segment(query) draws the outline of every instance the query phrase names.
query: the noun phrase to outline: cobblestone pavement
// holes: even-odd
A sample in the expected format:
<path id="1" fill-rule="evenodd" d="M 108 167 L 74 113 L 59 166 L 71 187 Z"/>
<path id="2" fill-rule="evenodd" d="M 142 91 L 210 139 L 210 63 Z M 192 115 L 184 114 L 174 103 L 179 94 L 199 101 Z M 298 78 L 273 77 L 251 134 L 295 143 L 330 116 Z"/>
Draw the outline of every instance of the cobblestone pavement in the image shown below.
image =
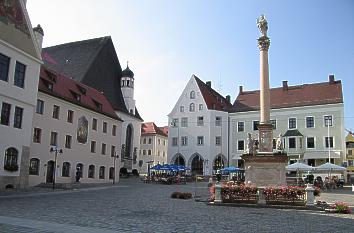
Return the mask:
<path id="1" fill-rule="evenodd" d="M 182 185 L 165 185 L 140 183 L 137 179 L 121 179 L 121 182 L 114 186 L 93 187 L 84 189 L 50 192 L 42 192 L 10 193 L 0 195 L 0 232 L 103 232 L 235 232 L 354 232 L 354 215 L 327 214 L 319 211 L 284 210 L 265 208 L 227 207 L 225 206 L 209 206 L 202 202 L 197 202 L 193 200 L 179 200 L 170 198 L 170 194 L 174 191 L 188 191 L 204 197 L 207 193 L 206 183 Z M 329 193 L 325 193 L 328 197 L 335 198 L 342 194 L 338 191 L 334 196 Z M 349 192 L 344 194 L 350 200 L 354 199 L 353 193 Z"/>

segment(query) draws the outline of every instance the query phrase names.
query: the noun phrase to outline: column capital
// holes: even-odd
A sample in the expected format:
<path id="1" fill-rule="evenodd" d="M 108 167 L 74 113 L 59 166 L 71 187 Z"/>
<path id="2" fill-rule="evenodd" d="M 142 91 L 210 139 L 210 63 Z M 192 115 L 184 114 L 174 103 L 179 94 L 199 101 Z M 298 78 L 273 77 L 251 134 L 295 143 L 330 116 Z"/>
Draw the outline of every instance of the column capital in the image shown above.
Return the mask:
<path id="1" fill-rule="evenodd" d="M 258 38 L 258 46 L 261 52 L 262 51 L 268 51 L 270 44 L 270 39 L 266 36 L 262 36 Z"/>

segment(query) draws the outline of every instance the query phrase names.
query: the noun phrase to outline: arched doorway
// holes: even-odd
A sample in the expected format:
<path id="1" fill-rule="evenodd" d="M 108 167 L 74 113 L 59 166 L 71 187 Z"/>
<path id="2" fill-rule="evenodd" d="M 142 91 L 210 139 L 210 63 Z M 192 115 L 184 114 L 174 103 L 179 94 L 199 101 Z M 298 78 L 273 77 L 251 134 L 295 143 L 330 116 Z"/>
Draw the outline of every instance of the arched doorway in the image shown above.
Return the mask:
<path id="1" fill-rule="evenodd" d="M 53 175 L 54 165 L 54 161 L 50 160 L 49 162 L 48 160 L 47 166 L 46 181 L 46 183 L 53 183 L 53 179 L 54 177 L 53 178 L 54 173 Z"/>
<path id="2" fill-rule="evenodd" d="M 198 154 L 194 156 L 191 162 L 191 170 L 192 174 L 197 175 L 203 175 L 203 161 L 204 161 L 202 157 Z"/>
<path id="3" fill-rule="evenodd" d="M 178 165 L 180 165 L 185 166 L 185 159 L 180 155 L 178 155 L 174 160 L 173 164 Z"/>
<path id="4" fill-rule="evenodd" d="M 133 138 L 133 128 L 131 124 L 130 123 L 127 127 L 126 132 L 125 153 L 125 157 L 127 158 L 131 158 L 131 154 Z"/>
<path id="5" fill-rule="evenodd" d="M 216 171 L 225 167 L 225 164 L 226 160 L 225 160 L 223 155 L 219 154 L 220 155 L 217 155 L 214 161 L 213 166 L 213 170 Z"/>

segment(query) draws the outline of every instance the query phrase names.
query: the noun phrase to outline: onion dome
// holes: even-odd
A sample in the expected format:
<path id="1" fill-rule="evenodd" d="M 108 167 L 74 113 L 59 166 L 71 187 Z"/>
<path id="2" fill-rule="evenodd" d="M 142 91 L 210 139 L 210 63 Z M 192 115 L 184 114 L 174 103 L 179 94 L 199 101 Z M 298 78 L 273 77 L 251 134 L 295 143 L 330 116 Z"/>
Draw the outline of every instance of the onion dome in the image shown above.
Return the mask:
<path id="1" fill-rule="evenodd" d="M 129 69 L 128 62 L 127 63 L 127 68 L 126 69 L 122 71 L 122 77 L 125 77 L 134 78 L 134 73 Z"/>

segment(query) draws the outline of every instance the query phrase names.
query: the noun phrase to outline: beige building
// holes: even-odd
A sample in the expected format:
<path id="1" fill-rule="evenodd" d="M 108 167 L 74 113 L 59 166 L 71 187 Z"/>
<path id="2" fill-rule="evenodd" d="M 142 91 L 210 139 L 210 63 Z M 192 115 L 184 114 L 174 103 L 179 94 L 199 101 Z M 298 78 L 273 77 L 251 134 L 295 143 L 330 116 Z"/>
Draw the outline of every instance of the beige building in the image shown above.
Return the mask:
<path id="1" fill-rule="evenodd" d="M 115 176 L 118 182 L 120 164 L 120 160 L 113 157 L 120 152 L 122 120 L 117 117 L 114 110 L 104 95 L 100 92 L 90 87 L 42 67 L 40 77 L 36 110 L 33 121 L 32 140 L 30 152 L 29 173 L 29 181 L 30 185 L 36 185 L 42 183 L 71 183 L 75 182 L 76 175 L 80 175 L 80 182 L 85 183 L 107 183 L 112 181 Z"/>
<path id="2" fill-rule="evenodd" d="M 163 128 L 158 127 L 152 122 L 142 123 L 141 130 L 141 134 L 140 155 L 140 159 L 139 163 L 142 165 L 140 172 L 144 174 L 148 173 L 148 165 L 152 166 L 158 164 L 167 164 L 167 155 L 168 141 L 167 143 L 168 136 L 167 131 Z"/>

